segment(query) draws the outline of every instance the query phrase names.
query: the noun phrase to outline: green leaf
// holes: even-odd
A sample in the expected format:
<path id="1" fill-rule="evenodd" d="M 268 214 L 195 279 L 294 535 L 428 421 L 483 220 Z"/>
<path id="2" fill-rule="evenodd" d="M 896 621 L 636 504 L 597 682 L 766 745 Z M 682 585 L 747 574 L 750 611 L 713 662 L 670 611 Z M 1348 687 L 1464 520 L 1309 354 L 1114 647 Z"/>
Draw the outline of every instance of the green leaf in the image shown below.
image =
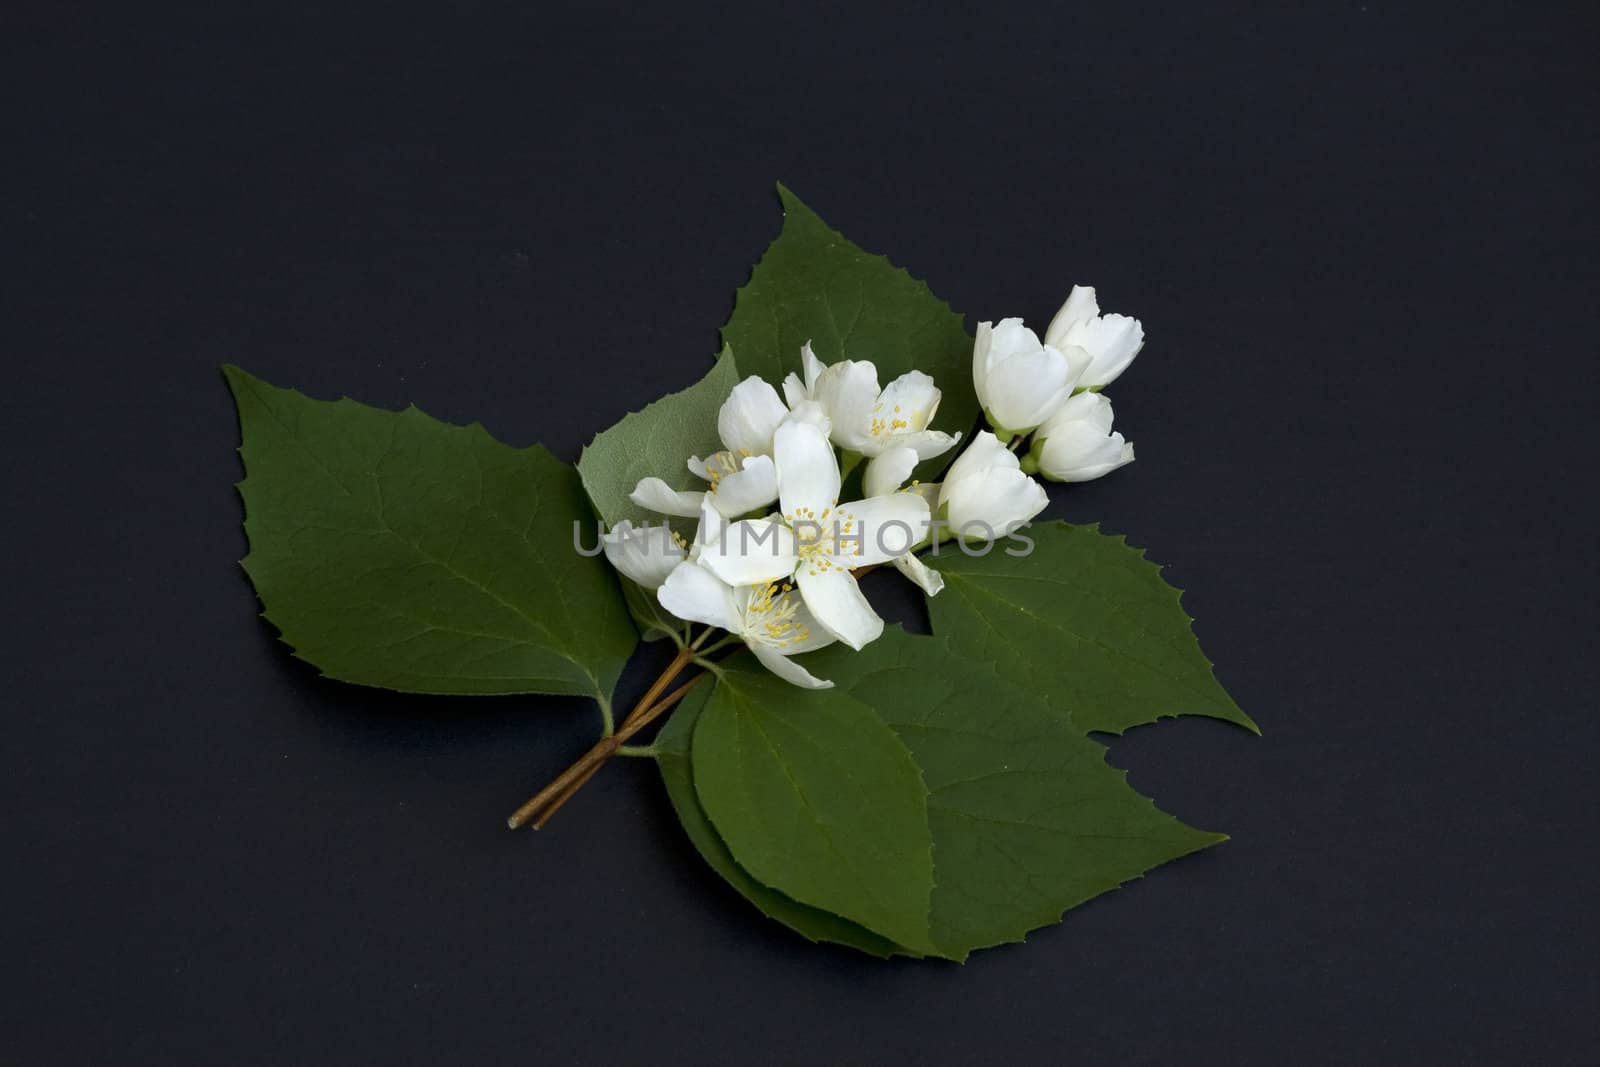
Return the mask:
<path id="1" fill-rule="evenodd" d="M 628 498 L 640 479 L 654 475 L 676 490 L 702 490 L 706 488 L 685 466 L 690 455 L 706 456 L 723 448 L 718 436 L 717 417 L 719 409 L 740 379 L 731 349 L 725 346 L 712 369 L 695 385 L 661 398 L 597 435 L 582 451 L 577 467 L 594 509 L 609 527 L 625 520 L 658 524 L 662 517 L 637 506 Z"/>
<path id="2" fill-rule="evenodd" d="M 714 687 L 704 682 L 685 698 L 652 743 L 657 753 L 657 763 L 673 807 L 690 840 L 708 864 L 760 910 L 812 940 L 840 943 L 881 958 L 909 951 L 838 915 L 802 904 L 756 880 L 737 863 L 703 811 L 693 786 L 690 747 L 693 729 Z"/>
<path id="3" fill-rule="evenodd" d="M 1115 733 L 1168 716 L 1191 714 L 1229 720 L 1259 734 L 1259 729 L 1218 683 L 1180 604 L 1180 591 L 1162 581 L 1159 568 L 1121 538 L 1101 534 L 1096 526 L 1038 523 L 1026 531 L 1036 544 L 1030 556 L 1010 556 L 1000 542 L 985 557 L 968 556 L 950 546 L 926 561 L 945 575 L 945 591 L 928 601 L 933 628 L 960 654 L 994 664 L 1005 679 L 1039 693 L 1050 705 L 1069 712 L 1079 730 Z"/>
<path id="4" fill-rule="evenodd" d="M 885 258 L 865 252 L 831 228 L 785 186 L 777 189 L 785 212 L 783 228 L 737 294 L 735 308 L 721 335 L 739 353 L 741 370 L 779 384 L 788 372 L 801 370 L 800 349 L 808 340 L 824 364 L 844 359 L 871 360 L 878 369 L 880 386 L 915 368 L 932 375 L 944 396 L 932 428 L 968 433 L 980 411 L 971 382 L 972 340 L 961 317 L 927 287 Z"/>
<path id="5" fill-rule="evenodd" d="M 934 842 L 935 883 L 930 927 L 939 954 L 960 961 L 975 949 L 1022 940 L 1028 931 L 1057 922 L 1066 910 L 1169 861 L 1227 839 L 1223 835 L 1195 830 L 1162 812 L 1128 785 L 1124 772 L 1104 763 L 1104 748 L 1030 692 L 1001 678 L 993 668 L 960 658 L 945 640 L 910 635 L 895 627 L 859 654 L 832 647 L 810 657 L 806 666 L 876 712 L 910 749 L 929 791 L 928 816 Z"/>
<path id="6" fill-rule="evenodd" d="M 396 414 L 344 399 L 328 403 L 274 387 L 230 365 L 224 369 L 238 407 L 247 475 L 241 486 L 251 550 L 243 562 L 270 619 L 298 655 L 334 679 L 400 690 L 448 694 L 541 693 L 591 695 L 605 704 L 635 639 L 620 588 L 604 559 L 577 553 L 574 526 L 590 515 L 577 474 L 539 446 L 519 450 L 497 442 L 479 425 L 460 427 L 436 421 L 413 407 Z"/>
<path id="7" fill-rule="evenodd" d="M 790 827 L 776 820 L 769 828 L 741 828 L 741 838 L 730 845 L 718 836 L 722 821 L 708 817 L 690 794 L 702 776 L 721 777 L 728 746 L 702 747 L 697 707 L 680 710 L 658 741 L 662 770 L 681 820 L 706 860 L 759 908 L 813 940 L 837 941 L 880 956 L 895 952 L 939 955 L 960 961 L 975 949 L 1021 940 L 1028 931 L 1058 921 L 1064 911 L 1164 863 L 1226 839 L 1182 825 L 1129 787 L 1123 772 L 1104 763 L 1104 749 L 1039 699 L 999 678 L 993 668 L 953 655 L 944 639 L 912 636 L 894 626 L 859 654 L 838 646 L 807 656 L 807 668 L 835 681 L 835 689 L 811 692 L 788 688 L 742 657 L 726 664 L 724 686 L 765 691 L 764 703 L 807 725 L 823 717 L 870 715 L 893 731 L 910 752 L 927 788 L 927 816 L 933 844 L 934 881 L 929 922 L 932 944 L 911 952 L 893 943 L 893 934 L 854 913 L 860 924 L 797 902 L 741 862 L 751 849 L 780 850 Z M 826 787 L 818 775 L 812 787 L 826 795 L 852 786 L 842 781 Z M 875 813 L 860 807 L 846 817 L 865 822 Z M 763 779 L 781 777 L 771 768 L 757 772 Z M 687 765 L 682 754 L 693 729 Z"/>
<path id="8" fill-rule="evenodd" d="M 922 778 L 906 747 L 870 709 L 839 691 L 800 691 L 760 669 L 733 670 L 721 678 L 694 728 L 692 744 L 693 783 L 702 808 L 738 864 L 760 882 L 800 902 L 836 914 L 917 951 L 932 951 L 928 926 L 933 877 L 932 847 Z"/>

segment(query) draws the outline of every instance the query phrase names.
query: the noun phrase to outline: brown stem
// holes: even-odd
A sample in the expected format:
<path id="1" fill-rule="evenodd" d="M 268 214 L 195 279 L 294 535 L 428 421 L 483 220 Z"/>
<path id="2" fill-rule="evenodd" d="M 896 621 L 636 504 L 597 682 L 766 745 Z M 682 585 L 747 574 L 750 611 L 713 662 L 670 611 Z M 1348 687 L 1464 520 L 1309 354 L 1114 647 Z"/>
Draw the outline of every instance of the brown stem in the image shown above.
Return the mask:
<path id="1" fill-rule="evenodd" d="M 595 775 L 624 739 L 630 736 L 677 704 L 689 690 L 703 678 L 706 672 L 702 672 L 663 698 L 654 706 L 641 713 L 636 710 L 615 737 L 617 742 L 601 757 L 594 762 L 560 793 L 551 798 L 533 825 L 533 829 L 542 829 L 558 810 Z"/>
<path id="2" fill-rule="evenodd" d="M 506 820 L 512 829 L 520 828 L 549 803 L 567 792 L 570 787 L 574 791 L 629 737 L 677 700 L 688 687 L 684 686 L 668 701 L 662 701 L 656 706 L 661 693 L 694 657 L 695 651 L 692 646 L 681 649 L 636 705 L 617 732 L 602 739 L 565 771 L 520 807 Z"/>

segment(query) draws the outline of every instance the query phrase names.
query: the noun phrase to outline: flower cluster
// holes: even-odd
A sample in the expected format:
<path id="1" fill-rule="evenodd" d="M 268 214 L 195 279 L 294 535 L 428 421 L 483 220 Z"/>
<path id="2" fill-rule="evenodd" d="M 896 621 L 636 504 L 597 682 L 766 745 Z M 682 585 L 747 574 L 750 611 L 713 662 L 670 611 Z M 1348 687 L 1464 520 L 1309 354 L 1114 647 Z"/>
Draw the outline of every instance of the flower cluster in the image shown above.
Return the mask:
<path id="1" fill-rule="evenodd" d="M 717 425 L 722 451 L 688 458 L 688 469 L 708 486 L 702 491 L 677 491 L 658 477 L 643 478 L 630 496 L 635 504 L 662 515 L 699 520 L 690 542 L 667 528 L 618 523 L 601 542 L 609 561 L 677 619 L 727 630 L 775 674 L 800 687 L 829 687 L 790 657 L 840 641 L 858 651 L 879 636 L 884 625 L 859 588 L 857 572 L 888 562 L 931 596 L 943 589 L 943 578 L 915 554 L 954 536 L 965 544 L 990 542 L 1026 524 L 1048 504 L 1047 495 L 1031 475 L 1067 482 L 1089 481 L 1133 460 L 1133 447 L 1113 431 L 1111 402 L 1100 391 L 1128 367 L 1144 342 L 1140 322 L 1122 315 L 1100 315 L 1093 288 L 1074 287 L 1042 341 L 1017 318 L 979 324 L 973 356 L 973 384 L 991 429 L 977 433 L 936 484 L 912 479 L 916 466 L 954 450 L 962 436 L 929 429 L 943 395 L 931 377 L 913 369 L 880 389 L 876 365 L 866 360 L 822 364 L 808 344 L 801 349 L 802 375 L 789 374 L 779 390 L 756 376 L 738 383 L 719 410 Z M 860 499 L 840 503 L 843 479 L 864 460 Z M 1016 451 L 1031 434 L 1032 447 L 1020 458 Z"/>

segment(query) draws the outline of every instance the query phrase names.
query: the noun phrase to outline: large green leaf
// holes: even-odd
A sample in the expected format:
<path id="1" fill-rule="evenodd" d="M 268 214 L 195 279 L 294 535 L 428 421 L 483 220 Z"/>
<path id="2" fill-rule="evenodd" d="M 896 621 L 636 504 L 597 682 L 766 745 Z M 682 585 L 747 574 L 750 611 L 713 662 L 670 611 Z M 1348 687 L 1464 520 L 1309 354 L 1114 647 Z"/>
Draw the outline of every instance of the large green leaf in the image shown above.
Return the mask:
<path id="1" fill-rule="evenodd" d="M 694 788 L 703 810 L 739 865 L 759 881 L 802 903 L 831 912 L 915 950 L 930 951 L 929 914 L 934 869 L 925 791 L 917 766 L 901 740 L 867 707 L 838 690 L 822 695 L 798 690 L 757 667 L 756 671 L 732 670 L 722 677 L 694 727 L 692 750 Z"/>
<path id="2" fill-rule="evenodd" d="M 739 892 L 764 912 L 812 940 L 841 943 L 882 958 L 909 951 L 840 916 L 803 904 L 757 881 L 740 867 L 704 813 L 694 789 L 690 752 L 692 733 L 700 713 L 712 692 L 712 685 L 704 683 L 690 693 L 654 739 L 658 767 L 679 820 L 693 844 L 707 863 Z"/>
<path id="3" fill-rule="evenodd" d="M 828 364 L 845 358 L 874 362 L 882 385 L 913 368 L 932 375 L 944 396 L 933 428 L 967 433 L 979 413 L 971 378 L 972 340 L 961 317 L 920 282 L 883 257 L 867 253 L 827 225 L 791 191 L 781 185 L 777 188 L 785 214 L 782 230 L 755 267 L 748 283 L 738 291 L 733 315 L 723 329 L 723 339 L 737 351 L 741 370 L 778 384 L 788 372 L 801 370 L 800 348 L 809 341 L 820 360 Z"/>
<path id="4" fill-rule="evenodd" d="M 693 386 L 666 396 L 627 416 L 595 437 L 582 451 L 577 467 L 596 513 L 610 526 L 622 521 L 660 523 L 663 517 L 636 506 L 628 497 L 641 478 L 655 476 L 677 490 L 706 488 L 687 468 L 690 455 L 708 456 L 722 448 L 717 429 L 717 412 L 740 379 L 731 349 L 725 346 L 712 369 Z"/>
<path id="5" fill-rule="evenodd" d="M 724 685 L 766 692 L 764 701 L 799 722 L 843 715 L 869 715 L 891 728 L 912 754 L 928 791 L 927 816 L 933 842 L 934 880 L 929 922 L 932 946 L 909 952 L 888 931 L 797 902 L 741 862 L 751 847 L 779 848 L 788 827 L 781 824 L 754 844 L 742 838 L 731 846 L 718 836 L 723 822 L 707 817 L 690 792 L 701 775 L 722 775 L 726 747 L 703 748 L 694 705 L 679 711 L 658 742 L 663 776 L 690 837 L 711 865 L 760 909 L 811 939 L 845 943 L 880 956 L 895 952 L 963 959 L 974 949 L 1020 940 L 1031 930 L 1058 921 L 1064 910 L 1139 876 L 1151 868 L 1225 839 L 1178 823 L 1128 786 L 1124 773 L 1104 763 L 1104 749 L 1041 700 L 999 678 L 993 668 L 953 655 L 945 640 L 913 636 L 895 627 L 859 654 L 839 646 L 806 657 L 808 668 L 836 681 L 835 689 L 808 693 L 782 684 L 742 657 L 727 664 Z M 690 729 L 695 732 L 687 765 L 682 757 Z M 846 896 L 856 890 L 841 877 L 837 889 Z M 874 815 L 862 808 L 852 818 L 866 821 Z"/>
<path id="6" fill-rule="evenodd" d="M 619 585 L 603 558 L 581 556 L 574 548 L 574 526 L 590 515 L 577 474 L 539 446 L 519 450 L 497 442 L 478 424 L 462 428 L 434 420 L 413 407 L 396 414 L 344 399 L 328 403 L 274 387 L 231 365 L 224 369 L 239 410 L 246 477 L 241 486 L 251 551 L 243 562 L 270 619 L 297 654 L 332 678 L 400 690 L 450 694 L 546 693 L 590 695 L 605 703 L 635 640 Z"/>
<path id="7" fill-rule="evenodd" d="M 1022 940 L 1028 931 L 1059 921 L 1065 910 L 1137 877 L 1156 866 L 1224 840 L 1224 835 L 1194 830 L 1161 811 L 1127 784 L 1125 773 L 1104 762 L 1105 749 L 1029 691 L 1008 683 L 989 667 L 959 658 L 945 640 L 910 635 L 895 627 L 859 654 L 833 647 L 813 656 L 807 666 L 874 710 L 910 749 L 929 791 L 928 818 L 934 841 L 935 882 L 930 928 L 939 954 L 959 961 L 976 949 Z"/>
<path id="8" fill-rule="evenodd" d="M 1041 695 L 1051 705 L 1068 712 L 1080 730 L 1117 733 L 1168 715 L 1195 714 L 1231 721 L 1259 733 L 1257 726 L 1218 683 L 1180 604 L 1180 591 L 1161 580 L 1159 567 L 1120 538 L 1101 534 L 1095 526 L 1074 527 L 1060 522 L 1033 525 L 1027 532 L 1036 544 L 1030 556 L 1011 556 L 998 544 L 985 556 L 973 558 L 948 545 L 931 564 L 945 576 L 945 591 L 928 601 L 933 628 L 962 655 L 994 664 L 1004 678 Z"/>

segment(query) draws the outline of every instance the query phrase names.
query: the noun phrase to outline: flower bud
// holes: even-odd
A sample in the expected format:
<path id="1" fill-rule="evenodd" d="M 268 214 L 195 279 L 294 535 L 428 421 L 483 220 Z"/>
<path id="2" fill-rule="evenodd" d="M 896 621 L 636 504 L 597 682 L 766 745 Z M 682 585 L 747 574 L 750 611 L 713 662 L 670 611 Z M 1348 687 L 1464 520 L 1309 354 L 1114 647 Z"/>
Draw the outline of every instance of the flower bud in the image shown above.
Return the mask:
<path id="1" fill-rule="evenodd" d="M 1002 439 L 1007 440 L 1014 434 L 1028 432 L 1046 420 L 1068 398 L 1091 359 L 1087 352 L 1074 348 L 1061 349 L 1040 343 L 1037 335 L 1018 318 L 1009 318 L 996 325 L 988 322 L 979 323 L 974 350 L 973 373 L 975 390 L 988 419 Z"/>
<path id="2" fill-rule="evenodd" d="M 1079 482 L 1093 480 L 1134 460 L 1134 450 L 1121 433 L 1112 432 L 1113 414 L 1111 400 L 1102 393 L 1083 393 L 1069 399 L 1054 416 L 1038 429 L 1031 452 L 1040 472 L 1052 481 Z"/>
<path id="3" fill-rule="evenodd" d="M 1142 347 L 1144 340 L 1142 325 L 1139 320 L 1118 314 L 1101 315 L 1093 287 L 1075 286 L 1047 329 L 1045 344 L 1064 350 L 1073 346 L 1087 352 L 1092 360 L 1077 383 L 1080 388 L 1098 389 L 1110 384 L 1129 366 Z"/>
<path id="4" fill-rule="evenodd" d="M 607 559 L 615 569 L 645 589 L 653 591 L 659 588 L 676 566 L 686 558 L 687 553 L 682 543 L 666 525 L 634 527 L 630 521 L 624 519 L 602 537 L 602 546 Z"/>
<path id="5" fill-rule="evenodd" d="M 952 465 L 939 491 L 940 514 L 954 535 L 967 540 L 992 540 L 1033 518 L 1048 504 L 1048 498 L 1042 486 L 1021 471 L 1018 457 L 1001 444 L 994 435 L 985 431 L 977 434 L 967 449 Z"/>

